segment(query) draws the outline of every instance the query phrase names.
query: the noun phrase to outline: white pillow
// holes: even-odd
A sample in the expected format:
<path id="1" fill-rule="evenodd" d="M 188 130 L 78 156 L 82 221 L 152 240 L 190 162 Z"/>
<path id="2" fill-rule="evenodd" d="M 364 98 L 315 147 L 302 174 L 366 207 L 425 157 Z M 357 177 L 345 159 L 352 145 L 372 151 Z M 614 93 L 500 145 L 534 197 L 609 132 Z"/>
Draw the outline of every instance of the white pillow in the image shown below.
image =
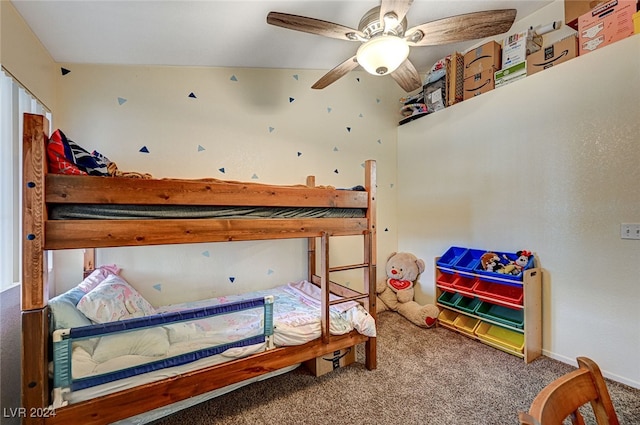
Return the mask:
<path id="1" fill-rule="evenodd" d="M 166 355 L 169 349 L 169 340 L 167 334 L 163 328 L 151 328 L 126 332 L 103 336 L 98 343 L 93 352 L 93 360 L 101 363 L 119 356 L 130 355 L 152 356 L 155 357 Z"/>
<path id="2" fill-rule="evenodd" d="M 132 287 L 123 279 L 119 276 L 115 275 L 109 275 L 106 279 L 80 299 L 77 305 L 78 310 L 88 318 L 94 322 L 101 323 L 112 322 L 130 318 L 146 316 L 155 314 L 156 312 L 152 305 L 147 301 Z"/>

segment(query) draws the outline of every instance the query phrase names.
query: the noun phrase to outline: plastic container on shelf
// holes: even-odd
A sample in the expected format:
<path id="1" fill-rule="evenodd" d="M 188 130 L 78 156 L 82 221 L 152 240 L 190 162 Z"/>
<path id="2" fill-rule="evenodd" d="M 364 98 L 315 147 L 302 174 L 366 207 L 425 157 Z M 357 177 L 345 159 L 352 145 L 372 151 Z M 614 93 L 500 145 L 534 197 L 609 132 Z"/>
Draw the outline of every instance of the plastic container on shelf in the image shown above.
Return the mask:
<path id="1" fill-rule="evenodd" d="M 440 313 L 438 317 L 438 321 L 443 324 L 448 324 L 446 325 L 454 326 L 454 322 L 456 318 L 460 315 L 456 312 L 451 310 L 443 309 Z"/>
<path id="2" fill-rule="evenodd" d="M 497 304 L 512 308 L 517 308 L 513 306 L 515 305 L 523 306 L 524 292 L 522 285 L 512 285 L 501 283 L 496 283 L 479 279 L 473 289 L 473 293 L 484 301 L 488 301 Z"/>
<path id="3" fill-rule="evenodd" d="M 523 329 L 524 325 L 524 310 L 520 309 L 514 309 L 481 301 L 481 304 L 475 309 L 475 314 L 485 319 L 491 320 L 500 323 L 520 329 Z"/>
<path id="4" fill-rule="evenodd" d="M 444 291 L 455 292 L 454 285 L 458 278 L 458 274 L 442 273 L 439 276 L 436 281 L 438 287 Z"/>
<path id="5" fill-rule="evenodd" d="M 479 325 L 481 321 L 477 318 L 470 317 L 460 314 L 454 321 L 454 326 L 459 330 L 471 335 L 474 335 L 475 330 Z"/>
<path id="6" fill-rule="evenodd" d="M 471 249 L 467 249 L 459 258 L 453 266 L 454 269 L 463 272 L 470 273 L 474 273 L 474 269 L 478 266 L 481 256 L 486 252 L 485 250 Z"/>
<path id="7" fill-rule="evenodd" d="M 474 277 L 460 276 L 451 284 L 453 289 L 468 296 L 475 297 L 473 290 L 478 283 L 478 279 Z"/>
<path id="8" fill-rule="evenodd" d="M 474 333 L 480 339 L 490 344 L 504 349 L 510 351 L 523 353 L 524 347 L 524 334 L 485 322 L 480 322 Z"/>
<path id="9" fill-rule="evenodd" d="M 459 247 L 451 247 L 436 261 L 436 265 L 440 268 L 442 272 L 447 273 L 454 273 L 453 266 L 460 257 L 462 255 L 467 251 L 467 248 Z"/>
<path id="10" fill-rule="evenodd" d="M 461 294 L 452 292 L 443 292 L 438 298 L 438 303 L 440 303 L 447 306 L 454 307 L 455 303 L 464 297 Z"/>
<path id="11" fill-rule="evenodd" d="M 474 314 L 477 307 L 483 302 L 478 298 L 466 297 L 462 296 L 457 300 L 456 300 L 453 306 L 458 309 L 470 314 Z"/>
<path id="12" fill-rule="evenodd" d="M 533 267 L 534 261 L 534 256 L 530 255 L 525 266 L 520 269 L 515 269 L 520 272 L 518 274 L 506 273 L 502 273 L 484 270 L 480 260 L 474 265 L 473 273 L 480 275 L 483 280 L 500 283 L 500 282 L 519 284 L 523 279 L 524 271 Z M 484 253 L 495 253 L 499 258 L 502 265 L 508 264 L 506 263 L 514 262 L 518 259 L 518 255 L 514 253 L 510 253 L 494 251 L 486 251 L 480 254 L 480 259 Z"/>

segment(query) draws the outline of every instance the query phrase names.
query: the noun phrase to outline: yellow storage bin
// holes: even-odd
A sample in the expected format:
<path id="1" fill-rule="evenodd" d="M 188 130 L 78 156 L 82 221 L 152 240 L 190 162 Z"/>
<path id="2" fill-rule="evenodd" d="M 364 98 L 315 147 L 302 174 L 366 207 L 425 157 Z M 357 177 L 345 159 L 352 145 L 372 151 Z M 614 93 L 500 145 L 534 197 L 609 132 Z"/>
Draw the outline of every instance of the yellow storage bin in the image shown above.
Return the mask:
<path id="1" fill-rule="evenodd" d="M 634 29 L 634 33 L 636 34 L 640 34 L 640 11 L 632 15 L 633 19 Z"/>
<path id="2" fill-rule="evenodd" d="M 523 353 L 524 345 L 524 334 L 497 326 L 486 322 L 481 322 L 477 327 L 474 334 L 480 339 L 492 345 L 509 351 Z"/>
<path id="3" fill-rule="evenodd" d="M 459 330 L 468 334 L 473 335 L 476 329 L 480 322 L 480 320 L 476 318 L 471 317 L 460 314 L 454 321 L 454 326 Z"/>
<path id="4" fill-rule="evenodd" d="M 450 326 L 454 326 L 454 322 L 457 317 L 458 317 L 458 313 L 454 311 L 450 310 L 443 309 L 440 313 L 438 317 L 439 322 Z"/>

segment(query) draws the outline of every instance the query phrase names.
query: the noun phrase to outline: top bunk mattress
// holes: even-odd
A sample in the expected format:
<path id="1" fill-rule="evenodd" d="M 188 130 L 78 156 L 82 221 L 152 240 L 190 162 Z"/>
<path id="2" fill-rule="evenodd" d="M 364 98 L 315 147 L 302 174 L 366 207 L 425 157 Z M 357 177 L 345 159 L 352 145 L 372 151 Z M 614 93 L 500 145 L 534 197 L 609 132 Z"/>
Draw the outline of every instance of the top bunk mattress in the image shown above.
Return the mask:
<path id="1" fill-rule="evenodd" d="M 358 208 L 271 207 L 235 206 L 230 207 L 220 206 L 178 205 L 125 205 L 103 204 L 61 204 L 51 206 L 49 213 L 49 219 L 56 220 L 101 219 L 211 219 L 219 218 L 224 219 L 239 219 L 243 218 L 256 219 L 275 219 L 280 218 L 284 219 L 303 218 L 362 218 L 366 216 L 365 210 Z"/>

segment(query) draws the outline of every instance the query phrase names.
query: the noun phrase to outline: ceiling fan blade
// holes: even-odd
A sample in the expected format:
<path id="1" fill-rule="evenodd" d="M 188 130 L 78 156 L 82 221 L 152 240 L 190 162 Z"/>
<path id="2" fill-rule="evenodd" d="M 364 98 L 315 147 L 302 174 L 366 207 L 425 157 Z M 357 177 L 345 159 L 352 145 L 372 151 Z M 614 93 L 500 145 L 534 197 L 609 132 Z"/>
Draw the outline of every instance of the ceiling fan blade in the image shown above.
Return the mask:
<path id="1" fill-rule="evenodd" d="M 366 39 L 363 33 L 357 30 L 334 23 L 313 18 L 277 12 L 269 12 L 267 18 L 267 23 L 272 25 L 303 32 L 339 39 L 351 41 L 361 41 Z"/>
<path id="2" fill-rule="evenodd" d="M 322 89 L 333 83 L 357 67 L 358 63 L 355 55 L 337 66 L 330 71 L 318 80 L 312 87 L 314 89 Z"/>
<path id="3" fill-rule="evenodd" d="M 507 32 L 511 28 L 516 16 L 516 9 L 502 9 L 464 14 L 441 19 L 413 27 L 405 32 L 405 38 L 410 46 L 417 46 L 438 45 L 442 44 L 466 41 L 488 37 Z"/>
<path id="4" fill-rule="evenodd" d="M 390 74 L 395 81 L 407 92 L 410 92 L 418 89 L 422 87 L 422 82 L 418 73 L 416 69 L 412 63 L 407 58 L 400 66 L 399 68 L 394 71 Z"/>
<path id="5" fill-rule="evenodd" d="M 404 19 L 409 9 L 413 2 L 413 0 L 382 0 L 380 8 L 380 22 L 383 23 L 385 22 L 384 16 L 388 13 L 392 13 L 396 15 L 397 19 L 396 24 L 391 26 L 396 25 Z M 385 26 L 385 32 L 386 30 L 386 24 Z"/>

